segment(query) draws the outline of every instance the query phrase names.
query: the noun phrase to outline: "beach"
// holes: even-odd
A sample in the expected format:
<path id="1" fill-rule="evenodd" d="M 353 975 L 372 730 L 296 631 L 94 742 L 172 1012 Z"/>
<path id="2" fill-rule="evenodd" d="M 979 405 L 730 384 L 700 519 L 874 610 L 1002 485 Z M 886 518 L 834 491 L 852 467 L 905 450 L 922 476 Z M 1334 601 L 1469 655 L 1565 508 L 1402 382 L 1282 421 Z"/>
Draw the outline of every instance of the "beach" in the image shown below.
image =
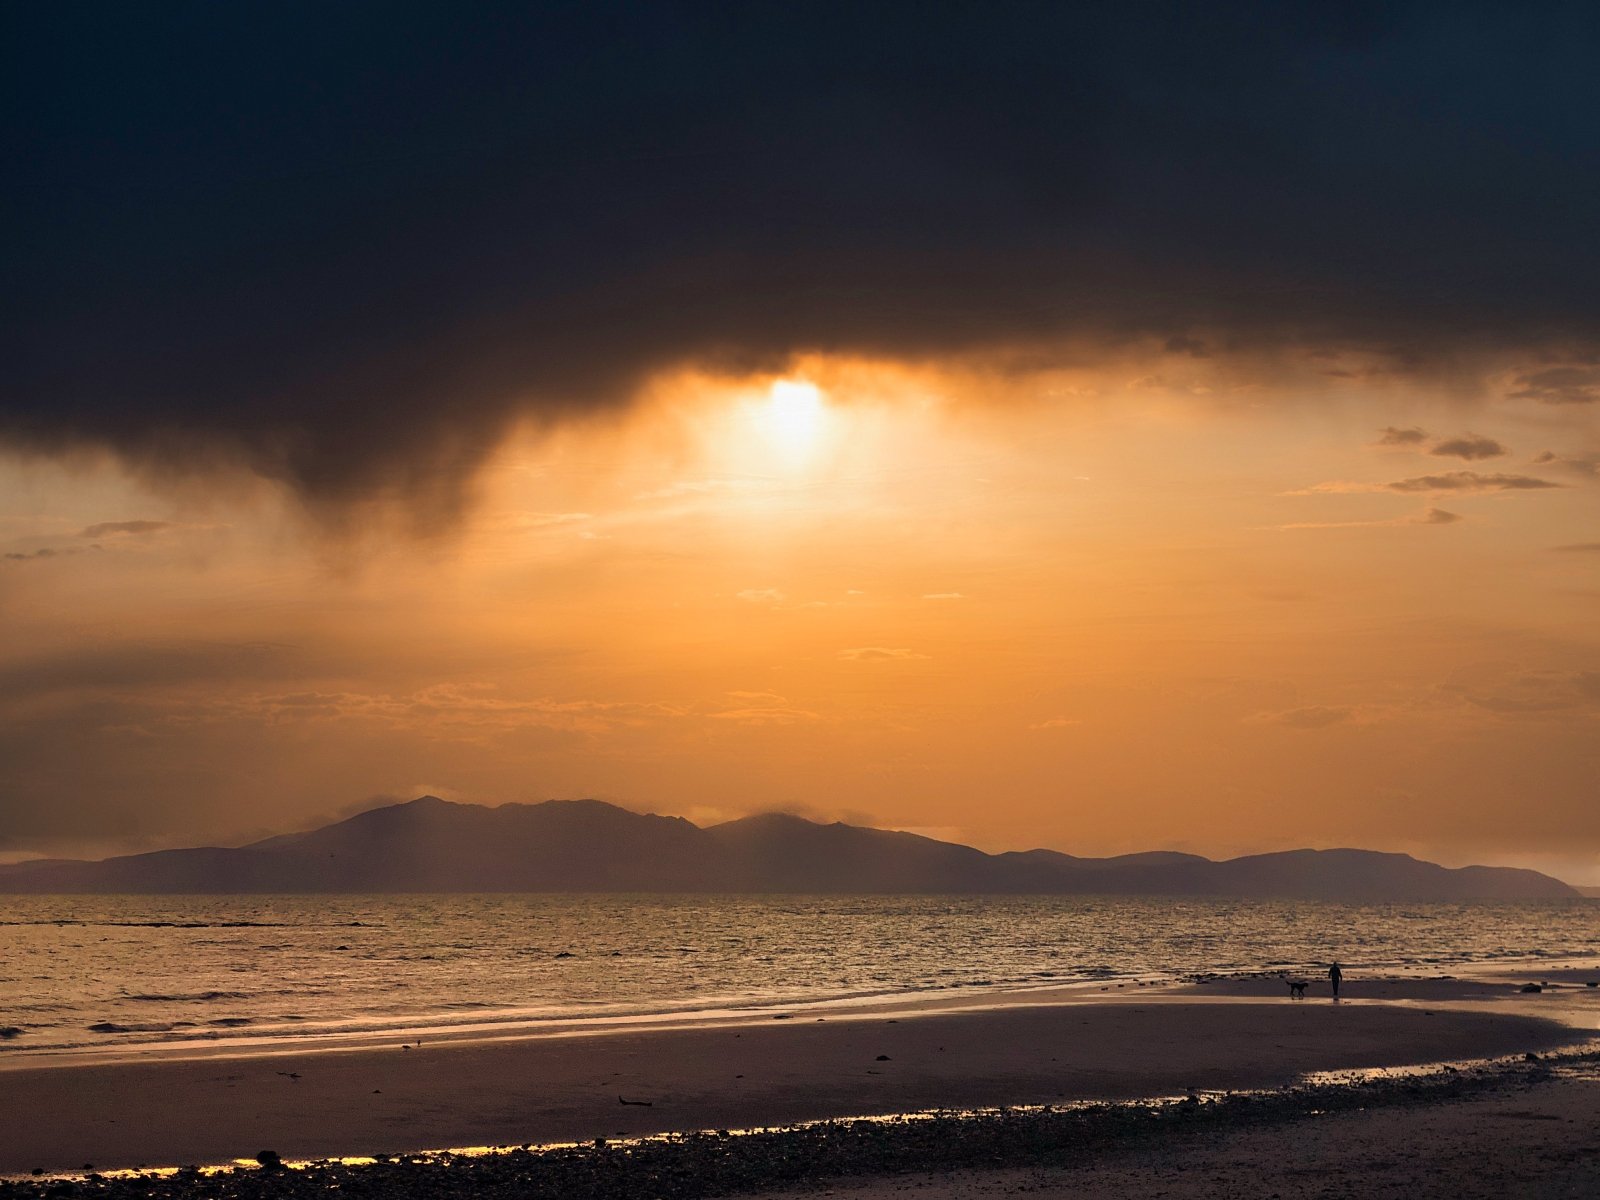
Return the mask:
<path id="1" fill-rule="evenodd" d="M 1391 1093 L 1369 1108 L 1321 1113 L 1287 1112 L 1279 1120 L 1202 1122 L 1066 1159 L 1019 1166 L 908 1173 L 829 1181 L 826 1191 L 837 1200 L 966 1200 L 1027 1195 L 1032 1200 L 1120 1200 L 1129 1196 L 1205 1200 L 1259 1200 L 1272 1196 L 1339 1197 L 1396 1196 L 1458 1200 L 1526 1200 L 1600 1195 L 1600 1075 L 1593 1060 L 1573 1071 L 1503 1070 L 1479 1088 L 1404 1096 Z M 744 1195 L 743 1200 L 816 1196 L 817 1187 L 795 1186 Z"/>
<path id="2" fill-rule="evenodd" d="M 870 1115 L 1274 1092 L 1324 1075 L 1571 1052 L 1584 1046 L 1600 1022 L 1600 991 L 1583 986 L 1593 971 L 1544 972 L 1545 990 L 1526 994 L 1524 978 L 1352 980 L 1337 1004 L 1318 981 L 1305 1001 L 1290 1000 L 1281 979 L 1216 979 L 1166 987 L 1038 990 L 935 1003 L 913 997 L 859 1008 L 804 1007 L 655 1025 L 476 1037 L 412 1038 L 320 1049 L 276 1046 L 183 1051 L 175 1056 L 34 1059 L 0 1070 L 0 1175 L 232 1163 L 269 1149 L 287 1162 L 475 1147 L 580 1143 L 700 1130 L 743 1130 Z"/>

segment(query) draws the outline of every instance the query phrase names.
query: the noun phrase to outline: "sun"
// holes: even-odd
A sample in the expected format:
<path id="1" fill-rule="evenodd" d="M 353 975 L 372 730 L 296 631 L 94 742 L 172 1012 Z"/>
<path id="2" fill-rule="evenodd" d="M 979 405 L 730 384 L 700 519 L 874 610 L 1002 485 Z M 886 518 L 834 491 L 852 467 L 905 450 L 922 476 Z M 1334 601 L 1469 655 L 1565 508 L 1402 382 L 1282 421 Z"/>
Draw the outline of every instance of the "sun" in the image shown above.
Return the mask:
<path id="1" fill-rule="evenodd" d="M 824 400 L 820 388 L 808 382 L 779 379 L 771 384 L 769 391 L 765 421 L 774 436 L 786 442 L 808 443 L 814 441 L 820 430 L 824 416 Z"/>
<path id="2" fill-rule="evenodd" d="M 753 414 L 758 431 L 769 446 L 783 460 L 795 463 L 808 459 L 817 448 L 828 419 L 827 403 L 823 393 L 815 384 L 801 380 L 780 379 L 771 383 L 764 403 L 756 404 Z"/>
<path id="3" fill-rule="evenodd" d="M 730 387 L 715 380 L 709 386 L 698 381 L 688 391 L 680 412 L 688 417 L 709 468 L 761 475 L 769 473 L 793 479 L 825 472 L 836 459 L 849 426 L 847 406 L 837 403 L 827 390 L 798 374 L 784 377 L 765 376 L 747 380 Z"/>

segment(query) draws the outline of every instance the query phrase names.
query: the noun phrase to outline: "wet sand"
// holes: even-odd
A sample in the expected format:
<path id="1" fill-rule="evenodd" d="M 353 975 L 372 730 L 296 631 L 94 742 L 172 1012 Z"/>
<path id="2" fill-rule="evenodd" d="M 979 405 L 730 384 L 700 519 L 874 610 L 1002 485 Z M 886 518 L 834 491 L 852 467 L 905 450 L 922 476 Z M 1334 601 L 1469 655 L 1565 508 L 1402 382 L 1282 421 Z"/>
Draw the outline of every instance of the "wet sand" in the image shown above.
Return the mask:
<path id="1" fill-rule="evenodd" d="M 1336 1197 L 1403 1196 L 1410 1200 L 1507 1200 L 1600 1196 L 1600 1077 L 1590 1073 L 1586 1078 L 1511 1078 L 1501 1088 L 1430 1103 L 1334 1113 L 1261 1126 L 1229 1122 L 1106 1148 L 1069 1163 L 829 1180 L 825 1186 L 833 1200 L 975 1200 L 1026 1195 L 1033 1200 L 1124 1200 L 1129 1197 L 1199 1200 L 1262 1200 L 1267 1197 Z M 791 1200 L 820 1194 L 817 1186 L 801 1186 L 747 1195 L 742 1200 Z"/>
<path id="2" fill-rule="evenodd" d="M 290 1159 L 472 1146 L 578 1141 L 672 1131 L 770 1126 L 823 1118 L 932 1109 L 1035 1104 L 1280 1087 L 1310 1073 L 1537 1053 L 1583 1040 L 1600 997 L 1576 980 L 1559 991 L 1524 996 L 1513 984 L 1420 979 L 1377 988 L 1352 981 L 1348 1002 L 1290 1001 L 1281 982 L 1265 980 L 1083 995 L 1048 1005 L 1014 997 L 1001 1007 L 976 1011 L 826 1013 L 798 1010 L 787 1020 L 553 1037 L 372 1046 L 348 1051 L 15 1067 L 0 1072 L 0 1173 L 227 1162 L 269 1148 Z M 1575 1015 L 1578 1027 L 1545 1018 Z"/>

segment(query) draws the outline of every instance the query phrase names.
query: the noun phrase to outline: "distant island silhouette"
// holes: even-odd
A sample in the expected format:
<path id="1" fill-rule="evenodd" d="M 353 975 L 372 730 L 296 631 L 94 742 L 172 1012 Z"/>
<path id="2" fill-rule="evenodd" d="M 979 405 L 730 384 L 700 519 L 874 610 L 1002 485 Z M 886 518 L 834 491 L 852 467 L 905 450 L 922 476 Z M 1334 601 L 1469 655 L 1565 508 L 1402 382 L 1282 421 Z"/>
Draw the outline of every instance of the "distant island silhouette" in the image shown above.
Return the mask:
<path id="1" fill-rule="evenodd" d="M 95 861 L 39 860 L 0 867 L 0 893 L 183 894 L 490 892 L 873 893 L 1195 895 L 1352 901 L 1534 900 L 1576 898 L 1579 891 L 1550 876 L 1527 869 L 1481 866 L 1450 869 L 1405 855 L 1356 849 L 1298 850 L 1215 861 L 1182 852 L 1151 852 L 1096 859 L 1041 849 L 994 854 L 913 834 L 769 813 L 702 828 L 682 818 L 637 813 L 591 799 L 489 807 L 426 797 L 381 807 L 315 830 L 277 836 L 242 847 L 175 849 Z"/>

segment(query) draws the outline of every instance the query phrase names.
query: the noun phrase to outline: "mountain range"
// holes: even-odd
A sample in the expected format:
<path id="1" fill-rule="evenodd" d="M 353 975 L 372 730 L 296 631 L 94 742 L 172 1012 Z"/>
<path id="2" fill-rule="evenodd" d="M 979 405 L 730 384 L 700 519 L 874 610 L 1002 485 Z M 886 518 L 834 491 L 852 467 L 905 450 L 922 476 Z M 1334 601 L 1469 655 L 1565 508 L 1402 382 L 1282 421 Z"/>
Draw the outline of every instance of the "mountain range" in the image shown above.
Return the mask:
<path id="1" fill-rule="evenodd" d="M 1581 893 L 1556 879 L 1527 869 L 1478 866 L 1451 869 L 1400 854 L 1351 849 L 1286 851 L 1215 861 L 1182 852 L 1151 852 L 1095 859 L 1042 849 L 994 854 L 917 835 L 769 813 L 702 828 L 682 818 L 637 813 L 592 799 L 485 807 L 426 797 L 378 808 L 312 831 L 277 836 L 242 847 L 167 850 L 95 861 L 38 860 L 0 867 L 0 893 L 254 894 L 259 893 L 548 892 L 1173 894 L 1359 901 L 1535 900 L 1577 897 Z"/>

